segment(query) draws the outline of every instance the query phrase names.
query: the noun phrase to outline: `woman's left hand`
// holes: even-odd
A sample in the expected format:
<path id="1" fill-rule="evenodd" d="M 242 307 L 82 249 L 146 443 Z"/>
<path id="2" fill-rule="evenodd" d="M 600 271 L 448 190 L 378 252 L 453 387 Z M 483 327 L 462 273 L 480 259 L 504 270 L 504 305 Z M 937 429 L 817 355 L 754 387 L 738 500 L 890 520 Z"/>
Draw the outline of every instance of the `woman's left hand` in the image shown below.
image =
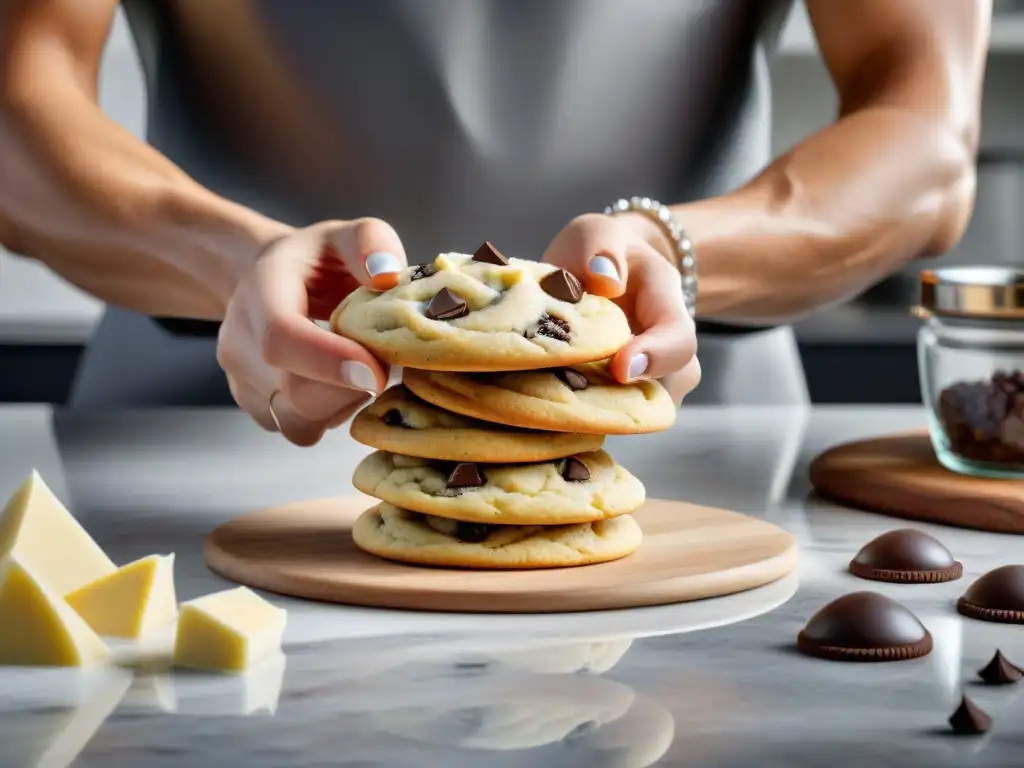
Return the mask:
<path id="1" fill-rule="evenodd" d="M 640 378 L 659 379 L 678 403 L 699 384 L 701 375 L 694 324 L 684 305 L 680 274 L 670 261 L 649 243 L 648 235 L 656 225 L 638 214 L 617 215 L 587 214 L 575 219 L 557 235 L 544 254 L 543 261 L 554 264 L 576 275 L 588 292 L 614 300 L 628 317 L 634 336 L 611 360 L 610 367 L 615 378 L 623 383 Z"/>

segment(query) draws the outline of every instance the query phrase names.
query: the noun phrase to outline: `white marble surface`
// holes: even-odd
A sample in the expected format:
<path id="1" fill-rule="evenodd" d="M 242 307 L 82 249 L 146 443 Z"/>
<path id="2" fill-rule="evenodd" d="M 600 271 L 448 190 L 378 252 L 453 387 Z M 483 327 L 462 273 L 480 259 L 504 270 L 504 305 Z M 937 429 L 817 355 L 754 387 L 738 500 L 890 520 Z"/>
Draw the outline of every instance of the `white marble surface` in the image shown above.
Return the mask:
<path id="1" fill-rule="evenodd" d="M 901 521 L 835 507 L 810 497 L 805 466 L 817 452 L 835 442 L 924 424 L 918 409 L 785 410 L 684 408 L 678 427 L 659 435 L 609 440 L 608 448 L 644 480 L 650 493 L 728 507 L 772 520 L 795 534 L 802 552 L 797 576 L 735 598 L 636 611 L 552 616 L 465 616 L 365 610 L 281 600 L 291 611 L 285 654 L 241 679 L 119 668 L 90 674 L 29 670 L 0 671 L 0 765 L 61 765 L 76 754 L 78 766 L 251 765 L 638 766 L 1019 765 L 1024 739 L 1021 687 L 979 688 L 971 678 L 997 647 L 1024 664 L 1024 629 L 963 620 L 952 603 L 972 579 L 994 566 L 1024 559 L 1020 538 L 928 526 L 965 563 L 965 579 L 946 585 L 890 586 L 860 581 L 843 572 L 859 545 Z M 206 570 L 199 555 L 203 534 L 219 522 L 245 510 L 306 497 L 349 492 L 353 464 L 366 452 L 339 431 L 314 450 L 297 450 L 229 411 L 61 413 L 52 422 L 42 408 L 0 408 L 0 496 L 35 465 L 119 563 L 153 551 L 176 551 L 180 594 L 185 599 L 225 584 Z M 795 634 L 816 608 L 845 592 L 868 588 L 890 594 L 914 610 L 935 636 L 936 650 L 925 660 L 895 664 L 847 665 L 804 658 L 791 650 Z M 994 731 L 980 739 L 951 738 L 940 732 L 964 689 L 995 717 Z M 139 651 L 124 645 L 116 658 L 129 659 Z"/>

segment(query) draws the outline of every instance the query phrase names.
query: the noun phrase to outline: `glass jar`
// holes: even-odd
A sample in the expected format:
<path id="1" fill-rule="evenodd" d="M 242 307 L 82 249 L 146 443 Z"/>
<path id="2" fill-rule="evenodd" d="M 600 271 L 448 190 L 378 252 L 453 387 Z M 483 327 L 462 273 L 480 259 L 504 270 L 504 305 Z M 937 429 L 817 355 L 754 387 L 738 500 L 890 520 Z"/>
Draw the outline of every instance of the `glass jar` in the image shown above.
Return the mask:
<path id="1" fill-rule="evenodd" d="M 918 363 L 922 397 L 928 413 L 931 440 L 938 459 L 946 468 L 959 473 L 985 477 L 1024 478 L 1024 271 L 1011 268 L 957 267 L 921 272 L 921 300 L 914 312 L 925 321 L 918 334 Z"/>

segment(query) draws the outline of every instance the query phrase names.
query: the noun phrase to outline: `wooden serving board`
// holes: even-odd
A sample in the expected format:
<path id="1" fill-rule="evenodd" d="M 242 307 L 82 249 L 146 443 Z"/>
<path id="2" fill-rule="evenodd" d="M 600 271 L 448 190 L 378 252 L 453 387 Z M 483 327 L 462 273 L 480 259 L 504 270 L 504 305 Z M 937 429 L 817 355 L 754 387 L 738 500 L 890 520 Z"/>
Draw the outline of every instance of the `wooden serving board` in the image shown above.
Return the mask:
<path id="1" fill-rule="evenodd" d="M 937 460 L 927 432 L 912 432 L 854 442 L 834 447 L 818 456 L 810 465 L 810 479 L 817 492 L 825 497 L 857 507 L 894 516 L 986 531 L 1024 534 L 1024 481 L 981 478 L 961 475 L 943 467 Z"/>
<path id="2" fill-rule="evenodd" d="M 215 529 L 207 539 L 203 553 L 210 568 L 230 580 L 280 594 L 321 601 L 375 607 L 453 612 L 528 613 L 590 611 L 676 603 L 731 594 L 774 582 L 790 573 L 796 565 L 796 546 L 790 534 L 772 524 L 734 512 L 673 501 L 651 500 L 634 515 L 644 532 L 644 541 L 639 551 L 622 560 L 604 564 L 531 571 L 456 570 L 404 565 L 380 559 L 355 548 L 350 531 L 357 516 L 376 502 L 368 497 L 347 497 L 300 502 L 237 518 Z"/>

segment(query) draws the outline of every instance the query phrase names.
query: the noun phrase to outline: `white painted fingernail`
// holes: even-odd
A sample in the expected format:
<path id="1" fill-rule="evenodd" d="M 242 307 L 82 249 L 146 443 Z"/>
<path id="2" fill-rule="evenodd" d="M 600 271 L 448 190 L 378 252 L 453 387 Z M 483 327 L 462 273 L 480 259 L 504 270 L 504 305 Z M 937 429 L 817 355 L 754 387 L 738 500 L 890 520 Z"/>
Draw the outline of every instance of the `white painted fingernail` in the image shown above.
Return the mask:
<path id="1" fill-rule="evenodd" d="M 377 252 L 369 254 L 365 261 L 365 266 L 368 274 L 372 277 L 387 273 L 395 273 L 399 272 L 401 268 L 398 260 L 393 254 L 386 252 Z"/>
<path id="2" fill-rule="evenodd" d="M 591 259 L 588 266 L 591 273 L 605 277 L 616 282 L 620 282 L 620 276 L 613 260 L 605 256 L 598 255 Z"/>
<path id="3" fill-rule="evenodd" d="M 349 387 L 373 394 L 378 394 L 378 388 L 376 376 L 368 366 L 358 361 L 343 361 L 340 366 L 340 373 L 342 381 Z"/>
<path id="4" fill-rule="evenodd" d="M 647 370 L 649 363 L 649 359 L 647 353 L 640 353 L 633 356 L 630 362 L 628 370 L 628 377 L 630 381 L 634 380 L 642 376 Z"/>

